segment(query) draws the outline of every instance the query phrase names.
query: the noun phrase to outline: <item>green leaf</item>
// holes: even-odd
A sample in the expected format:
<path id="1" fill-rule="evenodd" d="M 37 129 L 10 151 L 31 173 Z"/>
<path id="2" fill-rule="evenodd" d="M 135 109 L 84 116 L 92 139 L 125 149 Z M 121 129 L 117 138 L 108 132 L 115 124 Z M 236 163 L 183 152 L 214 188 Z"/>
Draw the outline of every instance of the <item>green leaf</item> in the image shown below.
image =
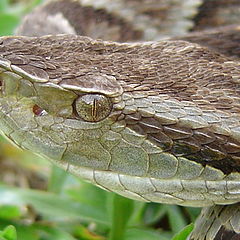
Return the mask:
<path id="1" fill-rule="evenodd" d="M 9 35 L 11 35 L 19 22 L 19 17 L 15 15 L 7 14 L 0 14 L 0 36 Z"/>
<path id="2" fill-rule="evenodd" d="M 7 0 L 1 0 L 0 3 L 0 13 L 5 12 L 7 10 L 9 3 L 9 1 Z"/>
<path id="3" fill-rule="evenodd" d="M 79 220 L 80 219 L 87 222 L 92 221 L 101 223 L 106 225 L 110 224 L 106 218 L 104 211 L 100 209 L 92 208 L 85 204 L 77 202 L 72 200 L 67 197 L 59 196 L 55 194 L 41 191 L 25 189 L 11 188 L 0 184 L 0 204 L 8 203 L 9 204 L 20 206 L 28 204 L 32 205 L 38 212 L 47 217 L 55 221 L 59 221 L 65 219 Z"/>
<path id="4" fill-rule="evenodd" d="M 192 223 L 188 225 L 184 228 L 178 233 L 174 236 L 172 240 L 186 240 L 188 236 L 191 232 L 193 230 L 194 224 Z"/>
<path id="5" fill-rule="evenodd" d="M 78 184 L 80 181 L 80 184 L 73 187 L 65 190 L 65 192 L 68 196 L 69 197 L 77 203 L 79 203 L 84 206 L 85 206 L 86 211 L 88 208 L 90 212 L 97 213 L 101 216 L 107 224 L 108 225 L 110 225 L 111 219 L 110 221 L 110 216 L 108 213 L 108 209 L 109 207 L 107 203 L 106 204 L 108 194 L 112 195 L 111 194 L 91 184 L 85 183 L 84 181 L 84 183 L 80 180 L 78 180 Z"/>
<path id="6" fill-rule="evenodd" d="M 35 224 L 27 224 L 23 222 L 11 221 L 2 221 L 1 219 L 0 224 L 0 228 L 4 228 L 9 225 L 14 225 L 15 229 L 16 227 L 17 236 L 17 240 L 40 240 L 40 234 L 43 235 L 42 233 L 46 230 L 42 230 L 43 225 L 42 227 L 41 222 L 40 224 L 33 223 Z M 47 223 L 42 223 L 42 224 L 46 224 Z M 2 240 L 1 237 L 0 240 Z M 52 225 L 51 227 L 53 227 Z M 41 240 L 43 240 L 42 238 Z"/>
<path id="7" fill-rule="evenodd" d="M 52 165 L 50 179 L 49 177 L 48 186 L 48 191 L 51 192 L 58 194 L 62 191 L 63 187 L 64 184 L 66 179 L 69 174 L 69 173 L 62 169 L 54 165 Z"/>
<path id="8" fill-rule="evenodd" d="M 144 229 L 132 228 L 127 230 L 125 235 L 124 240 L 168 240 L 171 239 L 167 237 L 160 233 L 160 232 L 149 229 Z"/>
<path id="9" fill-rule="evenodd" d="M 11 219 L 15 219 L 20 218 L 21 214 L 20 208 L 18 206 L 8 205 L 2 205 L 4 206 L 0 206 L 0 218 L 2 219 L 6 219 L 10 220 Z"/>
<path id="10" fill-rule="evenodd" d="M 17 235 L 16 230 L 14 226 L 11 225 L 7 227 L 2 231 L 0 233 L 0 239 L 3 240 L 17 240 Z"/>
<path id="11" fill-rule="evenodd" d="M 40 230 L 40 235 L 44 236 L 44 240 L 76 240 L 70 233 L 64 231 L 59 228 L 58 228 L 51 226 L 47 226 L 43 227 L 39 227 L 38 230 L 39 232 Z"/>
<path id="12" fill-rule="evenodd" d="M 126 198 L 116 194 L 113 194 L 112 209 L 112 225 L 110 233 L 110 240 L 123 240 L 126 228 L 129 218 L 130 218 L 133 211 L 134 204 L 133 200 L 129 199 Z"/>
<path id="13" fill-rule="evenodd" d="M 83 181 L 78 179 L 78 181 L 80 184 L 72 188 L 70 188 L 67 190 L 66 191 L 71 198 L 78 202 L 85 204 L 92 208 L 96 208 L 96 210 L 100 208 L 103 210 L 103 214 L 105 215 L 106 209 L 105 205 L 107 198 L 106 199 L 107 192 L 91 184 L 84 182 Z"/>
<path id="14" fill-rule="evenodd" d="M 144 224 L 144 219 L 143 221 L 145 209 L 147 204 L 146 202 L 134 201 L 133 200 L 134 204 L 134 208 L 128 223 L 128 226 L 136 226 Z"/>
<path id="15" fill-rule="evenodd" d="M 96 235 L 91 232 L 85 227 L 81 225 L 80 225 L 76 227 L 74 231 L 74 236 L 75 236 L 82 240 L 105 240 L 105 238 L 101 236 Z"/>
<path id="16" fill-rule="evenodd" d="M 170 226 L 174 234 L 175 233 L 179 232 L 182 229 L 187 225 L 185 218 L 181 212 L 181 208 L 179 206 L 173 205 L 165 205 L 165 206 L 167 210 L 169 221 Z"/>
<path id="17" fill-rule="evenodd" d="M 154 203 L 148 203 L 146 206 L 145 212 L 144 215 L 144 223 L 147 225 L 151 225 L 157 222 L 165 216 L 167 210 L 164 204 Z"/>
<path id="18" fill-rule="evenodd" d="M 202 208 L 192 207 L 187 207 L 185 208 L 190 217 L 191 221 L 194 222 L 199 215 L 201 211 Z"/>

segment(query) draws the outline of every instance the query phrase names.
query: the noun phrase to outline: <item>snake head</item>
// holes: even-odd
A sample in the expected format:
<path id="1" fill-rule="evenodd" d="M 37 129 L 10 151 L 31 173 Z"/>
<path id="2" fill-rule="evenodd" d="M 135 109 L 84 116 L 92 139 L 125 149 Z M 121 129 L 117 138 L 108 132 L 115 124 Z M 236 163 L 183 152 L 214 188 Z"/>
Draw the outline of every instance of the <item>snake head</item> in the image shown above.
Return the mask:
<path id="1" fill-rule="evenodd" d="M 238 113 L 239 107 L 239 64 L 200 46 L 182 41 L 164 41 L 157 43 L 145 43 L 123 44 L 93 40 L 86 37 L 67 35 L 32 37 L 0 37 L 0 129 L 3 134 L 21 148 L 28 149 L 47 158 L 63 168 L 108 190 L 114 191 L 128 197 L 144 201 L 153 201 L 195 206 L 231 203 L 239 201 L 239 187 L 240 118 Z M 221 197 L 215 197 L 220 191 Z"/>
<path id="2" fill-rule="evenodd" d="M 69 157 L 74 161 L 79 161 L 82 157 L 89 167 L 92 164 L 98 167 L 107 168 L 110 161 L 110 154 L 99 141 L 100 137 L 106 136 L 111 126 L 120 114 L 122 107 L 120 103 L 123 90 L 115 77 L 102 73 L 94 73 L 84 70 L 84 65 L 80 63 L 77 67 L 82 73 L 71 71 L 68 66 L 59 66 L 66 64 L 65 56 L 52 56 L 46 52 L 47 46 L 41 48 L 43 52 L 38 54 L 28 54 L 31 50 L 35 40 L 30 38 L 16 37 L 5 37 L 0 39 L 0 85 L 1 91 L 0 96 L 1 132 L 21 148 L 25 148 L 45 156 L 54 161 L 58 161 L 62 164 L 69 165 Z M 58 63 L 55 58 L 63 58 Z M 92 148 L 96 149 L 93 153 Z M 93 160 L 95 163 L 89 163 Z M 64 70 L 65 74 L 60 71 Z"/>

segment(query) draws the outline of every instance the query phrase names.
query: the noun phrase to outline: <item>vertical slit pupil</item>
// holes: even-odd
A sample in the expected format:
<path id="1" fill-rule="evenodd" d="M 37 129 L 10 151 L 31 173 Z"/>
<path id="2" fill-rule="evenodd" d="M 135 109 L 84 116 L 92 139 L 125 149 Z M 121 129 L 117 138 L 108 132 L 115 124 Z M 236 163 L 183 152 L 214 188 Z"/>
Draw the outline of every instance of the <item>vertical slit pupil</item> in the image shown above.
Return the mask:
<path id="1" fill-rule="evenodd" d="M 112 104 L 109 98 L 102 94 L 85 94 L 76 99 L 75 104 L 75 108 L 77 115 L 77 116 L 86 121 L 91 122 L 97 122 L 102 120 L 106 118 L 110 113 L 112 109 Z"/>

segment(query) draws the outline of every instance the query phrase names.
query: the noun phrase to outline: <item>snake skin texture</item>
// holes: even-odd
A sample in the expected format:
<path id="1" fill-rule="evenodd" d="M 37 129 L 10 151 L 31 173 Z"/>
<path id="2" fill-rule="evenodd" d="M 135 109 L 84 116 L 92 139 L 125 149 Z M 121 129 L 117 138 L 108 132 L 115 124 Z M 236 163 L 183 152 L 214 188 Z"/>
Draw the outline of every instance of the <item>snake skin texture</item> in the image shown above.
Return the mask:
<path id="1" fill-rule="evenodd" d="M 136 200 L 205 207 L 189 240 L 235 240 L 240 238 L 240 146 L 240 92 L 239 88 L 240 76 L 240 28 L 239 24 L 240 4 L 237 0 L 221 1 L 193 1 L 121 0 L 83 1 L 61 0 L 47 2 L 28 15 L 16 32 L 26 37 L 0 37 L 0 129 L 5 136 L 21 148 L 30 150 L 46 157 L 51 161 L 70 172 L 102 188 Z M 90 104 L 93 98 L 92 109 L 85 108 L 86 103 Z"/>

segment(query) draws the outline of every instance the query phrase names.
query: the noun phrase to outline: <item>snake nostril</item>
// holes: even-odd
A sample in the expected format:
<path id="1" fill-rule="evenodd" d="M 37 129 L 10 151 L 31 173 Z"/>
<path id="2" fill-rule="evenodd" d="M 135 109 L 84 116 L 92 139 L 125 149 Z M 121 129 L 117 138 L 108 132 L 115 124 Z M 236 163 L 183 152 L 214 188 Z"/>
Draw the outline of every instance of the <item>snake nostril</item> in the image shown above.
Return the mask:
<path id="1" fill-rule="evenodd" d="M 33 113 L 37 116 L 43 116 L 47 114 L 46 110 L 43 109 L 39 106 L 35 104 L 32 109 Z"/>

